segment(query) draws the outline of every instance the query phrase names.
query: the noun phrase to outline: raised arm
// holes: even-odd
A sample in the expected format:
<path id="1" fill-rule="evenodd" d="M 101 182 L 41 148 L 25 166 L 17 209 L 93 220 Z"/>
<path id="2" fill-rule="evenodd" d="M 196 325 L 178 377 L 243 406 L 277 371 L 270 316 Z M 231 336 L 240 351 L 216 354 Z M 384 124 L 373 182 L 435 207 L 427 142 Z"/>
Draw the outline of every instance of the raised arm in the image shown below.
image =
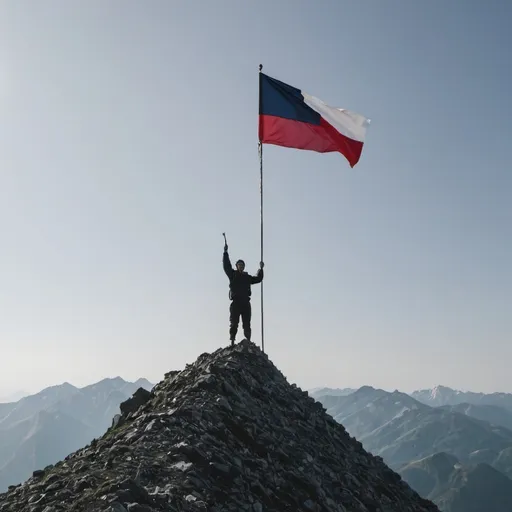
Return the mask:
<path id="1" fill-rule="evenodd" d="M 223 267 L 225 272 L 230 280 L 234 272 L 234 270 L 232 267 L 227 249 L 225 249 L 223 255 Z"/>
<path id="2" fill-rule="evenodd" d="M 251 282 L 251 284 L 256 284 L 260 283 L 263 279 L 264 276 L 263 271 L 263 262 L 260 263 L 260 268 L 257 273 L 256 276 L 250 276 Z"/>

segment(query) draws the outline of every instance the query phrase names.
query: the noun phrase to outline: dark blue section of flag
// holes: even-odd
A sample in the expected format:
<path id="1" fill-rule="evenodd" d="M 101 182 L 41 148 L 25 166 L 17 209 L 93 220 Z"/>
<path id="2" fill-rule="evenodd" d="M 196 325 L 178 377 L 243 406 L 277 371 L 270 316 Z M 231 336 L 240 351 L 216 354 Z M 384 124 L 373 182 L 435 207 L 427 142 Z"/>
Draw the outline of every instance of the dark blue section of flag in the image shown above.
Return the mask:
<path id="1" fill-rule="evenodd" d="M 259 115 L 273 116 L 318 125 L 322 116 L 304 103 L 300 90 L 264 74 L 260 72 L 260 98 Z"/>

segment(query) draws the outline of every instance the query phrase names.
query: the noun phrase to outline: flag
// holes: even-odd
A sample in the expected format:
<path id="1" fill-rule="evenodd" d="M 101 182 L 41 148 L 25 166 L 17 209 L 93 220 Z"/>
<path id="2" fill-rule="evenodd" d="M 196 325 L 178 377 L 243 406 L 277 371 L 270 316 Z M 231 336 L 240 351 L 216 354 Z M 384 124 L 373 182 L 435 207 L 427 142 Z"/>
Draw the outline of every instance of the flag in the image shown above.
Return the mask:
<path id="1" fill-rule="evenodd" d="M 351 167 L 355 166 L 359 160 L 362 152 L 367 127 L 370 120 L 352 111 L 327 105 L 322 101 L 298 89 L 266 75 L 260 72 L 259 131 L 259 140 L 263 143 L 304 150 L 310 150 L 322 153 L 333 152 L 339 152 L 347 159 Z"/>

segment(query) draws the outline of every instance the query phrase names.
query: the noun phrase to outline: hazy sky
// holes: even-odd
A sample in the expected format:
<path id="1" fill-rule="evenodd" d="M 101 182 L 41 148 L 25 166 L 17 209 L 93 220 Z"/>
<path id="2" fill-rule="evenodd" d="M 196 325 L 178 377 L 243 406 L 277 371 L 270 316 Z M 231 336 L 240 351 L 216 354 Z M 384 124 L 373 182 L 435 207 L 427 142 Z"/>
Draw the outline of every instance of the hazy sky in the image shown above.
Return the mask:
<path id="1" fill-rule="evenodd" d="M 294 1 L 273 2 L 136 0 L 38 1 L 3 0 L 0 4 L 0 395 L 19 389 L 35 390 L 65 381 L 81 386 L 108 376 L 160 380 L 164 374 L 228 343 L 228 281 L 222 270 L 223 230 L 227 233 L 232 258 L 244 257 L 249 271 L 256 272 L 259 260 L 259 166 L 257 150 L 258 63 L 266 73 L 336 106 L 341 106 L 372 118 L 360 164 L 351 170 L 343 156 L 265 146 L 265 325 L 267 353 L 289 379 L 303 387 L 371 385 L 407 391 L 440 383 L 464 389 L 512 391 L 512 220 L 511 95 L 512 3 L 501 1 Z M 259 287 L 253 288 L 254 341 L 260 342 Z"/>

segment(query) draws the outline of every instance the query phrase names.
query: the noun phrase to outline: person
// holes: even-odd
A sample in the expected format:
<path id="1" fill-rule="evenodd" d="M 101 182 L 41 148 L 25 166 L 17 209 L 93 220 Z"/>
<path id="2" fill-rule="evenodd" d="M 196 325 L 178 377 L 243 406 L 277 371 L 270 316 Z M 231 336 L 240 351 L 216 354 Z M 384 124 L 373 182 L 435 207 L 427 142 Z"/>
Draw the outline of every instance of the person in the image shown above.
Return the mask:
<path id="1" fill-rule="evenodd" d="M 232 268 L 232 265 L 229 257 L 227 244 L 224 245 L 223 264 L 224 270 L 230 282 L 230 289 L 229 296 L 231 301 L 230 308 L 230 326 L 229 331 L 231 344 L 233 347 L 238 329 L 239 321 L 241 316 L 244 335 L 249 342 L 251 338 L 251 305 L 250 301 L 251 295 L 251 285 L 259 283 L 263 280 L 263 262 L 260 262 L 260 267 L 255 277 L 245 272 L 245 262 L 240 259 L 236 263 L 236 270 Z"/>

